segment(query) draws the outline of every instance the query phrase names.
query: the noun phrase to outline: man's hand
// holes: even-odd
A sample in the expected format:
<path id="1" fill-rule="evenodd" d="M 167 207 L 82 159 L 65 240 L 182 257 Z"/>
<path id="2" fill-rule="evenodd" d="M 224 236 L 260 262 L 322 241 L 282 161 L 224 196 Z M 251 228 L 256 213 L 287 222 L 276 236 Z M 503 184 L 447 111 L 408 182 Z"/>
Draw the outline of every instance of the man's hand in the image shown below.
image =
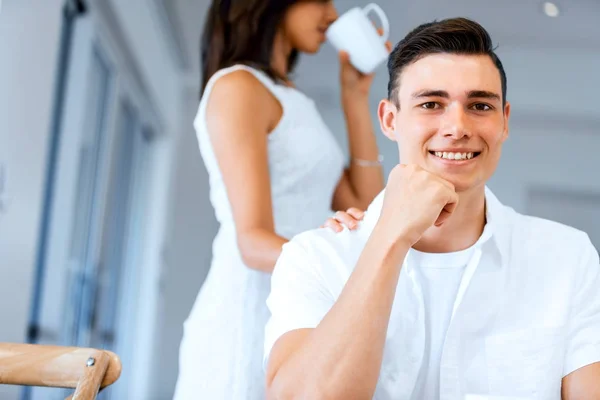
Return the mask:
<path id="1" fill-rule="evenodd" d="M 432 226 L 441 226 L 450 216 L 456 207 L 459 199 L 454 187 L 451 183 L 415 165 L 404 165 L 400 164 L 391 171 L 385 193 L 384 202 L 378 223 L 378 227 L 391 235 L 393 241 L 403 241 L 410 246 L 414 245 L 421 237 L 426 230 Z"/>

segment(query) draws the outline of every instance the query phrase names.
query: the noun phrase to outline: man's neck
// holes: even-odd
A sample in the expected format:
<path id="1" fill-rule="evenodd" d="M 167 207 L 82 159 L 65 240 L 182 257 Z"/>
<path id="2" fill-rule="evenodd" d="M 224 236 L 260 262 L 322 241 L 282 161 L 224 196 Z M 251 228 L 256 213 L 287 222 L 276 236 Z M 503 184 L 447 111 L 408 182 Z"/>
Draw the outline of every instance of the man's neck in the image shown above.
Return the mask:
<path id="1" fill-rule="evenodd" d="M 453 213 L 445 222 L 442 226 L 438 227 L 433 226 L 427 230 L 421 238 L 412 248 L 423 252 L 434 253 L 445 253 L 463 250 L 468 248 L 475 244 L 481 235 L 483 231 L 486 221 L 485 198 L 485 188 L 483 187 L 460 193 L 459 194 L 459 201 L 457 206 Z"/>

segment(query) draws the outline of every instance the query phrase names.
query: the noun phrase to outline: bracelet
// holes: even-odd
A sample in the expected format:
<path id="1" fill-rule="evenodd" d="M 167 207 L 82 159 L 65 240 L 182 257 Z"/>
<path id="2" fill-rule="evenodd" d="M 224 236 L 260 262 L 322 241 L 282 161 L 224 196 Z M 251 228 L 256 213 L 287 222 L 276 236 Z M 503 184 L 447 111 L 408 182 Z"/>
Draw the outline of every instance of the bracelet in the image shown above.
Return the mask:
<path id="1" fill-rule="evenodd" d="M 382 165 L 383 161 L 383 155 L 378 155 L 378 157 L 377 161 L 359 159 L 357 158 L 352 158 L 352 162 L 355 164 L 359 166 L 366 167 L 378 167 Z"/>

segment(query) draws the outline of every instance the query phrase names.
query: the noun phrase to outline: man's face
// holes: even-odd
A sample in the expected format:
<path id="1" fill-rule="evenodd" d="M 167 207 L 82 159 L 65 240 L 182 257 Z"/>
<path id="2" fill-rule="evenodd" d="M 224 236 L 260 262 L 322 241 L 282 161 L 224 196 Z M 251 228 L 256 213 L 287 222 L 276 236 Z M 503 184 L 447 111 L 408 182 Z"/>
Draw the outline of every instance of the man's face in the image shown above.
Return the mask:
<path id="1" fill-rule="evenodd" d="M 507 103 L 503 108 L 500 74 L 489 56 L 458 55 L 442 53 L 429 55 L 406 67 L 400 77 L 398 96 L 399 109 L 391 102 L 384 100 L 380 103 L 379 114 L 381 126 L 387 137 L 398 142 L 401 163 L 406 164 L 416 164 L 454 184 L 458 193 L 483 186 L 495 170 L 500 157 L 502 145 L 508 135 L 508 120 L 511 106 Z"/>

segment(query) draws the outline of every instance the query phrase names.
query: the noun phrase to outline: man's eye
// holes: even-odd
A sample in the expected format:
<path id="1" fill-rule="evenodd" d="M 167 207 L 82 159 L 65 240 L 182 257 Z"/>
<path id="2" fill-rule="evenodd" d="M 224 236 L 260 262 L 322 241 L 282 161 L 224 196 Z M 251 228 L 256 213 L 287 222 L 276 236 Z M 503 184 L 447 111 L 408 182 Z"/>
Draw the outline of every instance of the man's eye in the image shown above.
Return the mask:
<path id="1" fill-rule="evenodd" d="M 421 108 L 428 109 L 435 109 L 439 108 L 439 104 L 435 102 L 428 102 L 421 105 Z"/>
<path id="2" fill-rule="evenodd" d="M 482 103 L 478 103 L 473 106 L 473 108 L 477 111 L 487 111 L 491 110 L 491 107 L 489 105 Z"/>

